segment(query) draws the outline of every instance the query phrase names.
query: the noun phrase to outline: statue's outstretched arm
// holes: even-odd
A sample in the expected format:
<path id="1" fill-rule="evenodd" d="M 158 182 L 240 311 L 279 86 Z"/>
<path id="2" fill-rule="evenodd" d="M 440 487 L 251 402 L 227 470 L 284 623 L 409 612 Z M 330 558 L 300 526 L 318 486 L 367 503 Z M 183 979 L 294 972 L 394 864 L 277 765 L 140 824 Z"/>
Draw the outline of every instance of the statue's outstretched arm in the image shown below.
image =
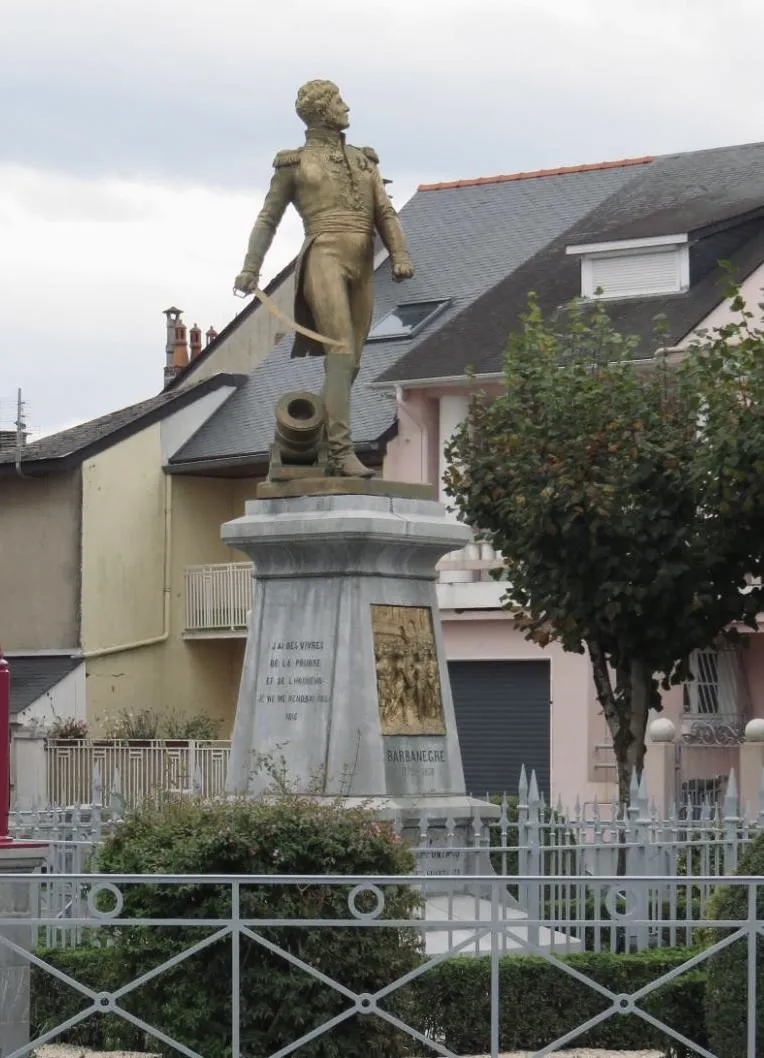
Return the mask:
<path id="1" fill-rule="evenodd" d="M 264 260 L 286 208 L 292 200 L 294 187 L 294 166 L 283 166 L 276 169 L 263 205 L 250 235 L 247 252 L 242 270 L 234 282 L 235 289 L 247 293 L 254 291 L 258 284 L 260 271 Z"/>
<path id="2" fill-rule="evenodd" d="M 375 225 L 385 246 L 390 254 L 393 276 L 397 280 L 411 278 L 414 273 L 414 266 L 408 251 L 407 241 L 396 211 L 391 202 L 378 169 L 375 163 L 374 183 Z"/>

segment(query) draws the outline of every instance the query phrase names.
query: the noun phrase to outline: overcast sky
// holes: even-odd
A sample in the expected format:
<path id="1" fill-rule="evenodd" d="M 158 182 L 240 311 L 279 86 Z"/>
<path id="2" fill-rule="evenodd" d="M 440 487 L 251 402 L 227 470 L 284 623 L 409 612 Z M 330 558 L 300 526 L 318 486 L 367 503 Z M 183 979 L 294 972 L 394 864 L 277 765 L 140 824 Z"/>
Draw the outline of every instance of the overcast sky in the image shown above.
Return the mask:
<path id="1" fill-rule="evenodd" d="M 304 133 L 293 109 L 296 88 L 312 77 L 329 77 L 339 84 L 351 108 L 350 142 L 377 148 L 398 207 L 423 183 L 762 140 L 764 5 L 758 0 L 245 0 L 0 0 L 0 429 L 14 420 L 16 388 L 22 387 L 33 432 L 55 430 L 152 395 L 161 388 L 165 337 L 162 310 L 173 303 L 184 309 L 186 323 L 221 329 L 243 305 L 230 292 L 278 149 L 300 145 Z M 300 221 L 288 214 L 266 261 L 265 280 L 283 266 L 300 246 Z"/>

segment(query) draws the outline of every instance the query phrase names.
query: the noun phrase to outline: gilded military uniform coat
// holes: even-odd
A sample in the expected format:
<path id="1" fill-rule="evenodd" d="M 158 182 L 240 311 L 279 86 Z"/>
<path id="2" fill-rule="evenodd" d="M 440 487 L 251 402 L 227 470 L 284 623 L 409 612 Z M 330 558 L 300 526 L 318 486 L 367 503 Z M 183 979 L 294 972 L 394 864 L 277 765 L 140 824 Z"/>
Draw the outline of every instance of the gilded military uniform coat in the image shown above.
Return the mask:
<path id="1" fill-rule="evenodd" d="M 305 147 L 279 152 L 274 161 L 275 170 L 266 199 L 252 231 L 244 269 L 257 274 L 287 205 L 293 204 L 303 220 L 305 236 L 296 264 L 294 318 L 299 325 L 349 343 L 357 364 L 370 326 L 373 303 L 373 239 L 377 231 L 393 258 L 408 257 L 406 240 L 380 174 L 377 153 L 370 147 L 359 148 L 346 144 L 344 134 L 327 129 L 307 129 Z M 297 333 L 291 356 L 324 355 L 326 350 L 321 343 Z M 310 301 L 322 311 L 313 311 Z"/>

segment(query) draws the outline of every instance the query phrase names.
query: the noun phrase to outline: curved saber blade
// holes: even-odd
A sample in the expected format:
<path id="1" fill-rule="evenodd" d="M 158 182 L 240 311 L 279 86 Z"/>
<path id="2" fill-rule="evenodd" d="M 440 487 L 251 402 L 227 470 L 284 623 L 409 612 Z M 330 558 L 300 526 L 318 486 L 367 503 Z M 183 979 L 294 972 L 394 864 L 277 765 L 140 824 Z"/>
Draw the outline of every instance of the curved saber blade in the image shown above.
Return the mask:
<path id="1" fill-rule="evenodd" d="M 256 288 L 252 293 L 270 312 L 291 330 L 322 344 L 347 349 L 347 342 L 330 338 L 299 324 L 282 311 L 268 295 L 261 288 Z M 239 292 L 234 287 L 234 295 L 238 297 L 245 297 L 246 295 Z"/>

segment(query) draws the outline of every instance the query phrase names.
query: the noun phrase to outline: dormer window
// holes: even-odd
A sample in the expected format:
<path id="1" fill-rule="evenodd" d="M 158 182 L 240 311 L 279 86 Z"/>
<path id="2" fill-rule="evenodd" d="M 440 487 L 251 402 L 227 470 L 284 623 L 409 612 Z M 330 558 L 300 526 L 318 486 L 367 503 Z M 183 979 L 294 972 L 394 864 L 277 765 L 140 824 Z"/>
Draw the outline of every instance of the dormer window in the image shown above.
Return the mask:
<path id="1" fill-rule="evenodd" d="M 688 238 L 686 234 L 567 246 L 565 253 L 581 257 L 581 297 L 588 298 L 617 299 L 682 293 L 689 289 L 690 267 Z"/>

